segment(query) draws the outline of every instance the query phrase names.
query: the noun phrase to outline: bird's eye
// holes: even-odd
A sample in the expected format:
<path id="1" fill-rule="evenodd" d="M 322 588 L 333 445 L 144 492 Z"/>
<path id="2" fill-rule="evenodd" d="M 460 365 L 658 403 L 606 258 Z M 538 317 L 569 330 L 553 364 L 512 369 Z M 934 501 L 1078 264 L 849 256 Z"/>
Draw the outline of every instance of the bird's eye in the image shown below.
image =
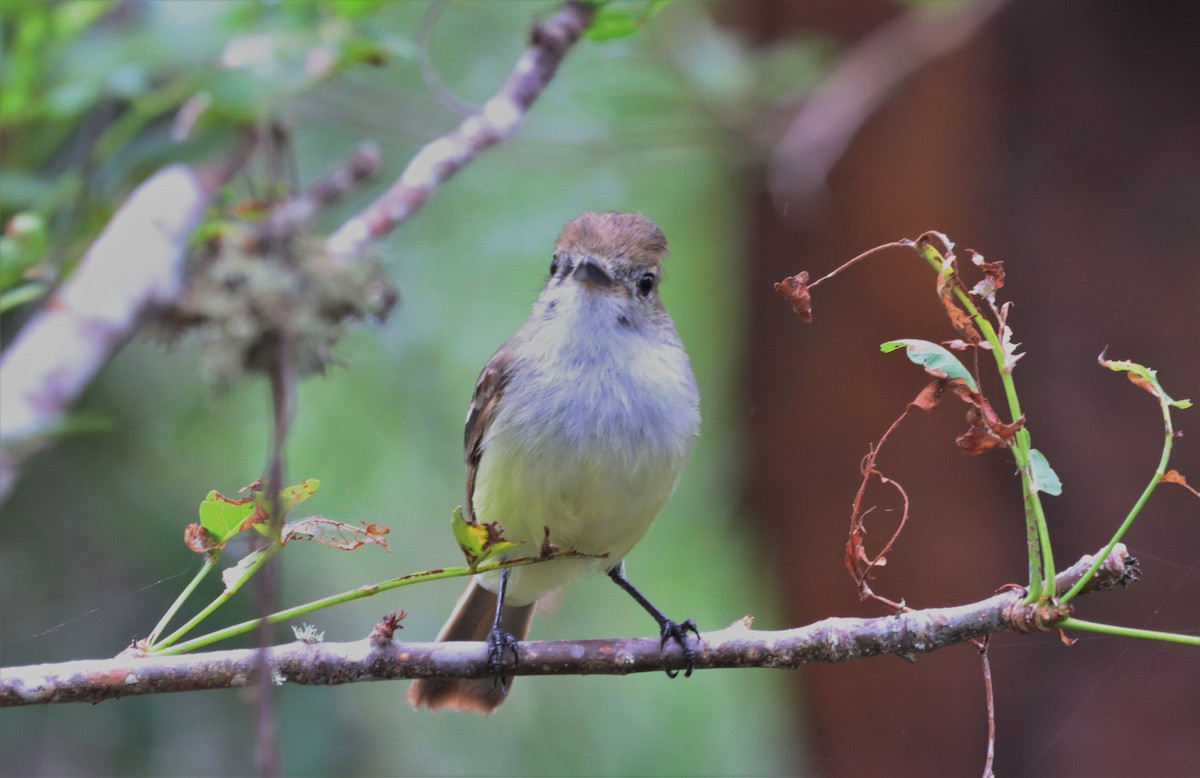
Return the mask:
<path id="1" fill-rule="evenodd" d="M 559 267 L 559 260 L 557 256 L 552 259 L 550 266 L 550 276 L 552 277 L 556 275 L 558 271 Z"/>
<path id="2" fill-rule="evenodd" d="M 646 272 L 638 279 L 638 287 L 639 293 L 643 296 L 647 296 L 653 291 L 656 279 L 654 273 Z"/>

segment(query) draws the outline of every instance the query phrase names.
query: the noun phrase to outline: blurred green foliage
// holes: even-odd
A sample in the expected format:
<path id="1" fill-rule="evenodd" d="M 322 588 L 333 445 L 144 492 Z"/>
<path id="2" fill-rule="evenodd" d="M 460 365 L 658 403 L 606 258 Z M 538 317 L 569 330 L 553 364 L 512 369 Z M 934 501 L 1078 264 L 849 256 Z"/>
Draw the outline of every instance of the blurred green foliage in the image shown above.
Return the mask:
<path id="1" fill-rule="evenodd" d="M 120 196 L 152 170 L 168 162 L 192 159 L 227 147 L 237 129 L 287 114 L 295 99 L 355 66 L 383 66 L 393 59 L 412 56 L 408 37 L 364 32 L 381 2 L 221 3 L 148 3 L 84 0 L 73 2 L 0 2 L 0 37 L 5 53 L 0 66 L 0 224 L 11 225 L 18 216 L 50 225 L 53 239 L 35 263 L 25 251 L 21 265 L 5 256 L 6 271 L 0 274 L 0 295 L 29 276 L 49 280 L 70 266 L 118 204 Z"/>
<path id="2" fill-rule="evenodd" d="M 462 558 L 444 518 L 463 499 L 462 422 L 476 374 L 495 348 L 523 321 L 539 289 L 559 227 L 585 209 L 635 210 L 654 218 L 672 242 L 663 294 L 691 354 L 702 392 L 703 432 L 694 460 L 657 525 L 629 558 L 629 576 L 668 614 L 715 630 L 751 612 L 763 628 L 777 627 L 770 576 L 737 509 L 739 450 L 733 410 L 740 331 L 738 164 L 754 151 L 732 145 L 729 127 L 752 116 L 757 105 L 811 84 L 820 67 L 819 47 L 776 48 L 757 58 L 713 26 L 702 3 L 673 3 L 634 36 L 579 44 L 514 141 L 489 152 L 447 184 L 420 213 L 377 249 L 402 302 L 386 325 L 360 329 L 342 340 L 329 376 L 303 381 L 287 455 L 291 477 L 320 477 L 314 512 L 388 524 L 392 553 L 368 546 L 349 555 L 314 546 L 283 555 L 284 606 Z M 52 268 L 67 270 L 126 191 L 157 164 L 220 151 L 239 125 L 272 116 L 289 129 L 299 186 L 323 174 L 365 137 L 381 142 L 389 181 L 421 145 L 459 123 L 420 75 L 415 56 L 426 4 L 388 2 L 86 2 L 1 4 L 5 96 L 0 124 L 0 203 L 6 224 L 23 211 L 44 220 Z M 230 493 L 261 475 L 266 459 L 270 392 L 255 379 L 216 392 L 199 379 L 194 344 L 164 347 L 139 339 L 122 350 L 88 391 L 77 411 L 111 420 L 108 431 L 66 437 L 29 463 L 0 523 L 0 662 L 10 665 L 112 655 L 152 626 L 199 564 L 180 536 L 210 488 Z M 688 680 L 661 677 L 520 679 L 507 705 L 490 718 L 413 712 L 403 703 L 403 683 L 277 690 L 285 770 L 292 775 L 519 775 L 789 774 L 803 746 L 787 693 L 793 678 L 770 671 L 700 672 Z M 236 775 L 253 772 L 253 725 L 244 694 L 222 692 L 133 699 L 96 706 L 30 708 L 6 713 L 0 732 L 0 762 L 10 774 Z M 527 39 L 529 21 L 549 12 L 543 2 L 450 3 L 425 42 L 442 79 L 459 99 L 478 104 L 501 84 Z M 408 609 L 402 639 L 430 640 L 452 606 L 462 582 L 421 585 L 309 616 L 330 641 L 362 638 L 385 611 Z M 569 586 L 558 614 L 535 619 L 533 636 L 546 639 L 652 634 L 655 626 L 607 580 Z M 319 228 L 331 229 L 380 190 L 378 183 L 325 216 Z M 228 605 L 230 622 L 254 616 L 248 599 Z M 201 113 L 183 132 L 178 116 L 186 104 Z M 220 63 L 241 51 L 237 73 Z M 254 170 L 235 184 L 244 193 Z"/>
<path id="3" fill-rule="evenodd" d="M 597 9 L 591 23 L 585 33 L 585 38 L 594 41 L 603 41 L 626 37 L 638 33 L 664 7 L 672 0 L 635 0 L 635 2 L 616 2 L 612 0 L 591 0 Z"/>

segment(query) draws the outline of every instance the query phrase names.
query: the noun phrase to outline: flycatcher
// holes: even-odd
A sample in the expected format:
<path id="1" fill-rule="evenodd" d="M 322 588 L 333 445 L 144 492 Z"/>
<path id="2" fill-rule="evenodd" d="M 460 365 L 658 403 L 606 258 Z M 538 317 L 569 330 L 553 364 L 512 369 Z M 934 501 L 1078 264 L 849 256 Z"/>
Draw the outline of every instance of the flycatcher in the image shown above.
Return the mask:
<path id="1" fill-rule="evenodd" d="M 548 537 L 549 542 L 593 556 L 558 559 L 474 577 L 437 639 L 441 641 L 486 641 L 495 679 L 420 679 L 412 683 L 407 699 L 414 705 L 490 712 L 503 702 L 512 679 L 500 677 L 505 652 L 518 659 L 517 642 L 527 636 L 536 600 L 578 577 L 604 572 L 650 613 L 659 625 L 663 647 L 669 639 L 681 645 L 690 675 L 694 655 L 686 633 L 699 634 L 693 621 L 672 622 L 625 578 L 624 558 L 646 532 L 669 497 L 689 456 L 699 428 L 698 393 L 687 354 L 658 295 L 667 240 L 654 222 L 635 214 L 587 212 L 566 224 L 559 236 L 546 283 L 523 327 L 492 356 L 477 381 L 465 428 L 467 520 L 501 523 L 509 540 L 524 542 L 508 558 L 527 555 Z"/>

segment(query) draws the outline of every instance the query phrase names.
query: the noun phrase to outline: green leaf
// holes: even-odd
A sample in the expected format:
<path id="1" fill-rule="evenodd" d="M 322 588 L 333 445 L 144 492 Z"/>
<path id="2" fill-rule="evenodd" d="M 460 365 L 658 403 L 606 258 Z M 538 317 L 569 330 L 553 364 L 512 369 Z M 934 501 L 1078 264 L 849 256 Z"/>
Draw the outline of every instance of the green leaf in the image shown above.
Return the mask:
<path id="1" fill-rule="evenodd" d="M 503 528 L 496 522 L 484 524 L 466 522 L 460 505 L 452 512 L 452 527 L 456 540 L 464 554 L 469 568 L 474 571 L 479 564 L 505 551 L 522 544 L 507 540 L 503 535 Z"/>
<path id="2" fill-rule="evenodd" d="M 284 488 L 279 495 L 279 503 L 280 515 L 279 524 L 282 525 L 288 514 L 292 509 L 312 496 L 320 486 L 320 481 L 316 479 L 309 479 L 300 483 Z M 272 524 L 267 520 L 271 513 L 272 506 L 264 493 L 256 491 L 255 498 L 259 511 L 253 518 L 253 528 L 261 535 L 268 538 L 273 536 Z M 243 523 L 242 528 L 247 528 Z"/>
<path id="3" fill-rule="evenodd" d="M 199 506 L 199 514 L 201 525 L 223 541 L 240 531 L 243 524 L 256 509 L 254 497 L 235 499 L 228 498 L 214 490 L 209 492 L 205 499 Z"/>
<path id="4" fill-rule="evenodd" d="M 643 0 L 632 7 L 628 4 L 618 4 L 609 0 L 598 1 L 593 3 L 598 6 L 594 17 L 584 35 L 588 39 L 594 41 L 605 41 L 627 37 L 636 33 L 650 21 L 671 0 Z"/>
<path id="5" fill-rule="evenodd" d="M 356 20 L 370 17 L 381 12 L 392 0 L 358 0 L 349 3 L 327 0 L 319 4 L 323 11 L 333 16 L 348 20 Z"/>
<path id="6" fill-rule="evenodd" d="M 200 524 L 223 542 L 244 529 L 249 528 L 253 514 L 258 513 L 252 524 L 261 534 L 270 535 L 269 528 L 264 523 L 270 508 L 260 491 L 246 498 L 229 498 L 214 490 L 209 492 L 199 507 Z M 283 515 L 313 495 L 321 485 L 319 479 L 309 479 L 280 491 L 280 505 Z"/>
<path id="7" fill-rule="evenodd" d="M 222 119 L 235 124 L 252 123 L 259 121 L 278 105 L 279 97 L 284 93 L 280 85 L 269 85 L 269 79 L 259 77 L 248 68 L 223 69 L 206 75 L 204 87 L 207 95 L 211 100 L 210 107 L 211 112 Z"/>
<path id="8" fill-rule="evenodd" d="M 1062 483 L 1044 455 L 1038 449 L 1029 449 L 1029 464 L 1034 484 L 1037 490 L 1053 496 L 1059 496 L 1062 491 Z"/>
<path id="9" fill-rule="evenodd" d="M 298 484 L 287 487 L 281 491 L 280 498 L 281 510 L 285 515 L 297 505 L 303 502 L 313 495 L 320 487 L 320 479 L 308 479 Z"/>
<path id="10" fill-rule="evenodd" d="M 1098 358 L 1099 364 L 1115 372 L 1127 372 L 1131 382 L 1160 399 L 1163 404 L 1180 409 L 1186 409 L 1192 407 L 1192 402 L 1188 399 L 1174 400 L 1164 390 L 1158 380 L 1156 371 L 1138 363 L 1127 360 L 1108 360 L 1104 351 Z"/>
<path id="11" fill-rule="evenodd" d="M 54 34 L 57 40 L 68 40 L 77 37 L 93 25 L 99 22 L 120 4 L 117 0 L 101 0 L 87 3 L 67 3 L 57 6 L 54 10 Z"/>
<path id="12" fill-rule="evenodd" d="M 903 348 L 907 349 L 907 355 L 911 361 L 923 367 L 931 376 L 952 380 L 960 380 L 972 391 L 978 391 L 974 378 L 964 365 L 950 351 L 938 344 L 918 339 L 899 339 L 880 344 L 881 351 L 887 353 Z"/>

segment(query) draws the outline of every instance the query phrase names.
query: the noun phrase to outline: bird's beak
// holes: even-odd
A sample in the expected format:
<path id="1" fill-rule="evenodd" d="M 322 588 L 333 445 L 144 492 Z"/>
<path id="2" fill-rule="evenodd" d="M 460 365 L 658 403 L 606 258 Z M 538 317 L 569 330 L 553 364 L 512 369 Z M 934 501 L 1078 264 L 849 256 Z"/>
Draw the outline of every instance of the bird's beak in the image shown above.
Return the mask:
<path id="1" fill-rule="evenodd" d="M 573 272 L 573 278 L 587 285 L 602 289 L 611 287 L 614 282 L 612 277 L 599 262 L 591 258 L 583 258 L 577 264 Z"/>

